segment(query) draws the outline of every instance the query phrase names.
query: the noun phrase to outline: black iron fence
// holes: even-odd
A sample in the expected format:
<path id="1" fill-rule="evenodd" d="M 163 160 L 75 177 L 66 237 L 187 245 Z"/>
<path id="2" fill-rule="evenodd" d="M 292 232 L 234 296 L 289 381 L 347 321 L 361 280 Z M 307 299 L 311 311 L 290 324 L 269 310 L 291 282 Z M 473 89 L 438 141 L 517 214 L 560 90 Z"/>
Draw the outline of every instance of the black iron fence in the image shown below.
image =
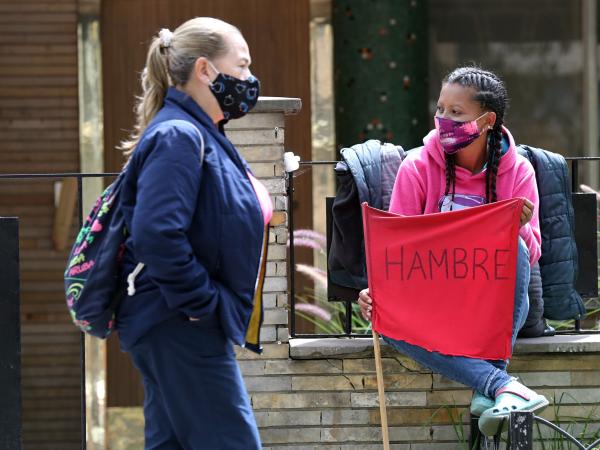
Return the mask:
<path id="1" fill-rule="evenodd" d="M 333 285 L 328 281 L 328 294 L 329 300 L 340 302 L 344 304 L 344 332 L 327 334 L 319 333 L 298 333 L 297 328 L 296 307 L 297 303 L 296 274 L 296 252 L 294 246 L 294 197 L 296 172 L 287 172 L 287 190 L 289 209 L 288 229 L 289 235 L 289 246 L 290 316 L 290 336 L 298 338 L 343 337 L 370 337 L 371 333 L 356 333 L 352 326 L 353 305 L 358 297 L 358 291 Z M 594 193 L 575 197 L 574 204 L 576 220 L 576 230 L 581 229 L 586 233 L 582 238 L 586 245 L 580 245 L 579 234 L 577 237 L 578 247 L 584 249 L 580 258 L 580 278 L 583 282 L 577 287 L 583 298 L 591 298 L 597 296 L 598 285 L 597 238 L 597 228 L 596 201 Z M 580 193 L 579 182 L 580 164 L 595 161 L 600 161 L 600 157 L 565 157 L 570 165 L 571 179 L 571 188 L 573 193 Z M 581 321 L 576 319 L 572 330 L 558 331 L 559 334 L 576 333 L 600 333 L 598 330 L 582 330 Z M 333 167 L 339 161 L 300 161 L 300 167 L 327 166 Z M 329 214 L 330 205 L 326 208 Z M 300 175 L 304 172 L 299 170 Z"/>

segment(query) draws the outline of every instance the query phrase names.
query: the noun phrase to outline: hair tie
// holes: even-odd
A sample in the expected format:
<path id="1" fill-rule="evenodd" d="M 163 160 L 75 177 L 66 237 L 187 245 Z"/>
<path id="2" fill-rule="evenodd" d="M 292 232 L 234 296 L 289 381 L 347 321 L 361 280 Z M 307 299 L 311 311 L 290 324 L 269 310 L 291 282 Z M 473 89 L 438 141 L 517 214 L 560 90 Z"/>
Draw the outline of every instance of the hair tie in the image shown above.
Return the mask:
<path id="1" fill-rule="evenodd" d="M 169 48 L 171 45 L 173 34 L 168 28 L 164 28 L 159 31 L 159 35 L 160 43 L 161 48 Z"/>

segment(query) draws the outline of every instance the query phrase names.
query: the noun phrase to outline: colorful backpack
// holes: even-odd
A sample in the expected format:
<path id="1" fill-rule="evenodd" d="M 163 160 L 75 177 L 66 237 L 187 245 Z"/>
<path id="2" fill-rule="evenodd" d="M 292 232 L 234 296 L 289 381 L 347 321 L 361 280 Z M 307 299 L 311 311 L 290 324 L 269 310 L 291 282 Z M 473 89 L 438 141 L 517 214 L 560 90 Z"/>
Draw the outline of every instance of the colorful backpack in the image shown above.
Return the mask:
<path id="1" fill-rule="evenodd" d="M 114 329 L 116 309 L 126 295 L 133 296 L 135 292 L 135 279 L 145 266 L 140 261 L 126 278 L 127 287 L 124 282 L 122 273 L 125 242 L 128 235 L 123 215 L 119 208 L 121 187 L 124 179 L 124 170 L 115 181 L 105 189 L 96 202 L 79 233 L 69 256 L 64 278 L 67 305 L 75 325 L 88 334 L 104 339 L 108 337 Z M 204 159 L 204 138 L 198 128 L 193 126 L 200 138 L 200 165 Z M 191 122 L 180 120 L 171 120 L 163 123 L 190 126 Z"/>
<path id="2" fill-rule="evenodd" d="M 115 310 L 126 293 L 125 284 L 122 277 L 122 266 L 127 232 L 122 213 L 118 207 L 120 193 L 125 173 L 121 173 L 115 182 L 108 186 L 98 199 L 80 231 L 69 256 L 64 278 L 67 305 L 75 325 L 85 332 L 100 338 L 107 338 L 114 329 Z M 137 272 L 142 268 L 136 268 Z"/>

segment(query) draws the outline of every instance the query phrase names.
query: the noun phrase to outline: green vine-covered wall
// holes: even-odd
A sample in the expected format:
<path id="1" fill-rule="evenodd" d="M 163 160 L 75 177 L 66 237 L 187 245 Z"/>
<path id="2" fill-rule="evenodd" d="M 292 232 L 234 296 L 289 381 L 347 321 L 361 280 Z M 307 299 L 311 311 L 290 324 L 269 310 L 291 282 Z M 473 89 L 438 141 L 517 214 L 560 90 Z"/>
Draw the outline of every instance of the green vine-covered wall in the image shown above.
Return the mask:
<path id="1" fill-rule="evenodd" d="M 406 150 L 420 144 L 429 127 L 427 106 L 428 96 L 428 81 L 427 6 L 425 0 L 334 0 L 332 19 L 334 34 L 335 99 L 336 105 L 336 139 L 338 150 L 371 138 L 402 145 Z"/>

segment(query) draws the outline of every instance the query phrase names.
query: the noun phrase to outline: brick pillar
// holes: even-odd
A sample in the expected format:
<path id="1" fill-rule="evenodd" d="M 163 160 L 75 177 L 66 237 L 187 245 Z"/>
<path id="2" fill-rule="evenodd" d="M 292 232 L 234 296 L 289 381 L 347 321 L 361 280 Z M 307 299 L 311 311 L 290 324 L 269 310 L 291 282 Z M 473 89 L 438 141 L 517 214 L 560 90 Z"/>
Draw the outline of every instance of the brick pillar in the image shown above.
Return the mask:
<path id="1" fill-rule="evenodd" d="M 286 308 L 288 299 L 287 256 L 287 244 L 288 235 L 286 183 L 283 162 L 285 131 L 285 115 L 297 113 L 301 107 L 300 99 L 262 97 L 254 111 L 241 119 L 229 122 L 226 128 L 227 135 L 249 164 L 255 176 L 265 184 L 271 195 L 274 207 L 274 212 L 270 230 L 267 270 L 264 288 L 264 303 L 265 313 L 264 322 L 261 332 L 261 341 L 265 343 L 288 342 L 288 312 Z"/>
<path id="2" fill-rule="evenodd" d="M 363 0 L 334 0 L 332 19 L 334 34 L 334 52 L 336 139 L 338 148 L 346 147 L 371 138 L 402 145 L 406 149 L 421 145 L 422 139 L 428 130 L 428 82 L 427 6 L 425 0 L 381 0 L 368 2 Z"/>

